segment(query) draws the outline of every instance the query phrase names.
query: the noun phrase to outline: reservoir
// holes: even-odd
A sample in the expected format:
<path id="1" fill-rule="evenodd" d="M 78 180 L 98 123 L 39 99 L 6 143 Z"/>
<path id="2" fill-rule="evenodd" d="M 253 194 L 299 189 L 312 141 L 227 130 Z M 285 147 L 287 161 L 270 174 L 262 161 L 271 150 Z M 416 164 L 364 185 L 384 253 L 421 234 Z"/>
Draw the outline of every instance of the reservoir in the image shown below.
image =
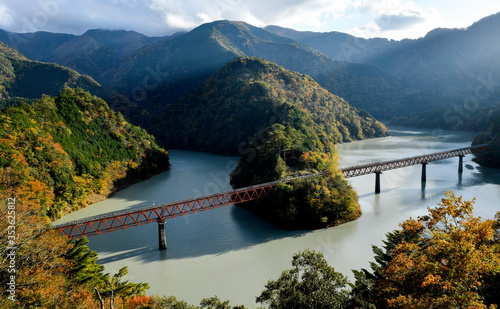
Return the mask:
<path id="1" fill-rule="evenodd" d="M 105 234 L 89 237 L 89 247 L 98 252 L 98 262 L 105 266 L 105 272 L 115 274 L 122 266 L 128 266 L 129 273 L 126 279 L 135 282 L 147 282 L 150 287 L 147 295 L 174 296 L 196 306 L 204 298 L 216 296 L 223 300 L 230 300 L 231 305 L 244 305 L 250 308 L 258 307 L 254 300 L 263 290 L 267 280 L 278 278 L 282 271 L 291 267 L 292 255 L 307 248 L 322 252 L 331 266 L 353 280 L 352 269 L 369 268 L 369 262 L 373 260 L 372 245 L 381 245 L 386 233 L 398 228 L 399 223 L 411 217 L 415 218 L 427 213 L 427 207 L 435 207 L 449 190 L 469 201 L 476 197 L 475 215 L 491 219 L 500 208 L 500 170 L 482 168 L 472 161 L 473 155 L 464 156 L 464 172 L 458 173 L 458 157 L 427 164 L 427 181 L 424 189 L 420 184 L 421 165 L 385 172 L 381 176 L 381 194 L 374 195 L 375 174 L 348 179 L 358 194 L 363 214 L 358 220 L 328 229 L 312 231 L 286 231 L 268 224 L 251 213 L 234 205 L 168 220 L 166 224 L 167 251 L 159 251 L 157 224 L 150 224 Z M 111 198 L 64 217 L 55 224 L 119 210 L 136 208 L 229 190 L 229 174 L 236 166 L 238 158 L 178 150 L 171 150 L 170 155 L 172 165 L 170 170 L 119 192 Z M 476 133 L 391 127 L 389 137 L 337 145 L 342 167 L 414 156 L 469 146 Z"/>

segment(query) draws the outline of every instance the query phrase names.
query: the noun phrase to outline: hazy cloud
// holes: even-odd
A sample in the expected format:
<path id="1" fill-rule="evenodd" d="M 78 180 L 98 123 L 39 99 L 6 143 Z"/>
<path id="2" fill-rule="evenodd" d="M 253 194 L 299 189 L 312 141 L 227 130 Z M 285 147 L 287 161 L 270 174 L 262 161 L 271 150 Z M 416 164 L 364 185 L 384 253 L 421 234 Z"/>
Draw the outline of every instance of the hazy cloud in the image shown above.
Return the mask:
<path id="1" fill-rule="evenodd" d="M 372 17 L 372 23 L 353 29 L 353 34 L 365 37 L 370 37 L 379 36 L 400 38 L 407 37 L 412 37 L 406 30 L 418 27 L 422 29 L 431 30 L 441 18 L 436 9 L 432 7 L 421 8 L 412 0 L 366 0 L 360 8 L 360 13 Z"/>
<path id="2" fill-rule="evenodd" d="M 425 21 L 425 18 L 418 15 L 386 15 L 384 14 L 375 19 L 375 22 L 381 31 L 394 30 L 405 30 Z"/>
<path id="3" fill-rule="evenodd" d="M 81 33 L 91 28 L 132 29 L 150 35 L 168 34 L 181 30 L 189 30 L 203 23 L 224 19 L 245 21 L 256 26 L 262 26 L 273 24 L 289 27 L 302 26 L 318 26 L 324 24 L 329 20 L 342 17 L 346 10 L 359 7 L 363 0 L 256 0 L 252 1 L 238 0 L 88 0 L 40 0 L 35 2 L 31 0 L 13 0 L 6 6 L 0 6 L 0 25 L 10 31 L 19 32 L 30 32 L 42 30 L 56 32 L 62 32 Z"/>
<path id="4" fill-rule="evenodd" d="M 250 0 L 99 0 L 4 0 L 0 6 L 0 28 L 16 32 L 48 31 L 81 34 L 87 30 L 96 28 L 133 30 L 149 35 L 165 35 L 180 31 L 186 31 L 205 23 L 223 19 L 243 21 L 256 26 L 277 25 L 301 30 L 324 31 L 342 31 L 365 37 L 379 36 L 400 38 L 405 37 L 413 37 L 435 27 L 443 26 L 441 16 L 436 9 L 421 3 L 432 3 L 412 0 Z M 458 1 L 453 6 L 464 6 L 465 0 Z M 475 0 L 485 2 L 491 7 L 491 0 Z M 439 4 L 441 10 L 450 4 Z"/>

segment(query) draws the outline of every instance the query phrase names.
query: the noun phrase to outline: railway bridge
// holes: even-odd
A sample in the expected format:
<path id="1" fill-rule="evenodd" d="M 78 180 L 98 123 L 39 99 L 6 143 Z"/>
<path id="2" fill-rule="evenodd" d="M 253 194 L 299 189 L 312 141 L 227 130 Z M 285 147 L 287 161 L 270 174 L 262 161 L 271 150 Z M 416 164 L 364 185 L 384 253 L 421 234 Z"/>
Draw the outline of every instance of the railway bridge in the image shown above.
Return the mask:
<path id="1" fill-rule="evenodd" d="M 320 173 L 310 174 L 282 179 L 275 181 L 214 194 L 168 203 L 141 208 L 110 213 L 52 226 L 71 239 L 86 237 L 137 226 L 154 222 L 158 222 L 159 246 L 160 250 L 166 249 L 165 223 L 169 219 L 225 206 L 232 205 L 265 197 L 279 184 L 288 182 L 294 179 L 302 179 L 319 176 L 328 176 L 331 172 L 322 172 Z M 380 194 L 380 175 L 385 171 L 421 164 L 422 168 L 421 181 L 426 182 L 426 166 L 429 162 L 459 157 L 458 172 L 463 173 L 463 157 L 468 154 L 476 153 L 487 150 L 488 144 L 480 145 L 435 153 L 389 161 L 361 165 L 340 169 L 345 178 L 355 177 L 375 173 L 375 193 Z"/>

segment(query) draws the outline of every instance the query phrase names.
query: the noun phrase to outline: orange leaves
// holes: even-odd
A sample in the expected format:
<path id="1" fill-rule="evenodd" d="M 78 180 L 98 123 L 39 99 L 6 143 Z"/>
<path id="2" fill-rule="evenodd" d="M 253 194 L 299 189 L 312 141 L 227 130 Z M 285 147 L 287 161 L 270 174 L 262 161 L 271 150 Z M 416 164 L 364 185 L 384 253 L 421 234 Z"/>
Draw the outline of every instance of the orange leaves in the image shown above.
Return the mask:
<path id="1" fill-rule="evenodd" d="M 428 286 L 430 285 L 434 285 L 439 283 L 441 279 L 441 277 L 440 275 L 436 275 L 430 274 L 425 277 L 423 282 L 422 285 L 423 288 Z"/>
<path id="2" fill-rule="evenodd" d="M 142 308 L 152 304 L 153 302 L 152 297 L 144 296 L 146 295 L 142 296 L 135 295 L 130 299 L 127 300 L 125 306 L 125 308 L 130 309 Z"/>
<path id="3" fill-rule="evenodd" d="M 434 209 L 429 209 L 430 215 L 421 217 L 417 220 L 410 219 L 401 224 L 402 229 L 398 232 L 406 237 L 397 245 L 392 253 L 391 260 L 383 270 L 383 278 L 375 284 L 379 297 L 387 299 L 390 307 L 430 308 L 435 307 L 454 307 L 458 304 L 463 307 L 485 308 L 478 290 L 484 279 L 500 271 L 500 246 L 498 242 L 492 242 L 496 225 L 494 220 L 483 220 L 474 217 L 472 212 L 474 201 L 464 201 L 461 197 L 457 197 L 451 192 L 446 192 L 446 198 Z"/>

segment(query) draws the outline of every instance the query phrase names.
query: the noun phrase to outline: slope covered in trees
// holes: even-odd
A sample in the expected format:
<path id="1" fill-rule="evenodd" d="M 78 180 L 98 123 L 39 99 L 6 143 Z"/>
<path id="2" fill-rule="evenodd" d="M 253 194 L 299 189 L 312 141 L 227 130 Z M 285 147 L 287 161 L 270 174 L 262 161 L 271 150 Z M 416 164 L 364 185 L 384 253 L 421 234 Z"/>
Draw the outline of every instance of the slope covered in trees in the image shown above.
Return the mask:
<path id="1" fill-rule="evenodd" d="M 384 136 L 386 130 L 384 125 L 374 119 L 370 114 L 352 107 L 344 100 L 328 92 L 307 76 L 288 71 L 277 65 L 262 59 L 244 57 L 228 63 L 195 91 L 179 102 L 167 106 L 158 119 L 158 124 L 151 130 L 156 137 L 165 142 L 167 147 L 172 148 L 176 147 L 228 154 L 243 154 L 252 142 L 251 137 L 275 123 L 288 125 L 307 134 L 307 143 L 317 144 L 313 147 L 323 150 L 332 149 L 333 144 L 368 138 Z"/>
<path id="2" fill-rule="evenodd" d="M 154 138 L 143 130 L 128 123 L 120 113 L 111 111 L 105 102 L 81 90 L 68 89 L 56 97 L 46 96 L 32 104 L 22 103 L 18 106 L 3 109 L 0 116 L 1 128 L 1 146 L 0 171 L 4 180 L 2 190 L 13 187 L 30 194 L 30 198 L 36 200 L 40 206 L 39 211 L 53 218 L 84 206 L 93 195 L 109 192 L 128 182 L 144 178 L 168 168 L 168 154 L 156 145 Z"/>
<path id="3" fill-rule="evenodd" d="M 30 59 L 53 62 L 72 68 L 83 74 L 88 74 L 105 86 L 110 87 L 151 113 L 158 113 L 168 104 L 180 99 L 203 82 L 207 78 L 229 61 L 241 56 L 260 57 L 278 64 L 289 70 L 296 71 L 310 76 L 331 92 L 344 98 L 356 107 L 368 110 L 376 116 L 392 117 L 394 113 L 407 115 L 415 111 L 425 110 L 430 98 L 377 68 L 364 64 L 333 60 L 307 45 L 243 22 L 222 20 L 204 24 L 187 33 L 175 35 L 168 38 L 152 38 L 130 31 L 115 31 L 91 30 L 80 36 L 49 33 L 19 34 L 0 31 L 0 40 L 26 54 Z"/>
<path id="4" fill-rule="evenodd" d="M 189 32 L 145 47 L 124 61 L 118 70 L 112 82 L 112 88 L 123 94 L 129 93 L 132 88 L 144 86 L 140 104 L 150 111 L 156 111 L 184 96 L 229 61 L 242 56 L 259 57 L 275 63 L 287 69 L 309 75 L 329 91 L 347 100 L 354 106 L 368 110 L 372 109 L 377 117 L 393 113 L 408 114 L 416 110 L 426 110 L 428 99 L 417 90 L 412 89 L 397 79 L 369 65 L 336 61 L 299 42 L 276 35 L 266 30 L 241 22 L 224 20 L 201 25 Z M 407 101 L 419 102 L 419 104 L 403 104 Z"/>

